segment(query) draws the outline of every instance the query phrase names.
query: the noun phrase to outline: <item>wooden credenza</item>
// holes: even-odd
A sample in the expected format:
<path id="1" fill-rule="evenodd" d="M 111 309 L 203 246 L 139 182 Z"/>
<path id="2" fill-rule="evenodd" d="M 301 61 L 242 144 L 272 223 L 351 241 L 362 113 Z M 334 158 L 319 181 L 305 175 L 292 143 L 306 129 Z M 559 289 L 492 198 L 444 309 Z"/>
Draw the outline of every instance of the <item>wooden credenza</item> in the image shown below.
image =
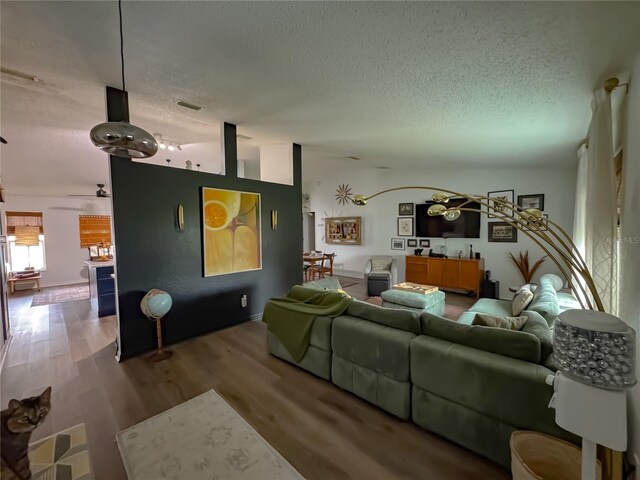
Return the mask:
<path id="1" fill-rule="evenodd" d="M 437 286 L 443 289 L 456 289 L 474 292 L 479 299 L 480 294 L 481 282 L 484 275 L 484 259 L 446 258 L 436 258 L 425 256 L 406 256 L 406 281 L 427 285 Z"/>

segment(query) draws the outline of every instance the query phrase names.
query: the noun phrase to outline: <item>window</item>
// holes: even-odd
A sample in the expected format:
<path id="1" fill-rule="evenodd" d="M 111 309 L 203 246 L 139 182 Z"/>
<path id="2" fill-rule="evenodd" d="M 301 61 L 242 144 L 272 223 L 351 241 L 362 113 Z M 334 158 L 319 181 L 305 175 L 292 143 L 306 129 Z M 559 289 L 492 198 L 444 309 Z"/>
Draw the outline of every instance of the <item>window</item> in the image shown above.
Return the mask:
<path id="1" fill-rule="evenodd" d="M 31 267 L 36 270 L 44 270 L 46 266 L 45 261 L 45 253 L 43 219 L 41 212 L 6 212 L 7 237 L 7 241 L 9 248 L 9 262 L 11 271 L 21 271 Z"/>

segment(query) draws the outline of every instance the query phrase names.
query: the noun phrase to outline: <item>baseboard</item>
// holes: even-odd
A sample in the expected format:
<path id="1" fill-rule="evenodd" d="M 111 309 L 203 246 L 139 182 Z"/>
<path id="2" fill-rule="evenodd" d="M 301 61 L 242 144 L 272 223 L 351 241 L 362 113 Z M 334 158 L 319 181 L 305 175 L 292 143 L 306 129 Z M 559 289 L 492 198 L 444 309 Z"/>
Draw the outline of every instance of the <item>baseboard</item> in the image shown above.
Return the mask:
<path id="1" fill-rule="evenodd" d="M 4 365 L 5 360 L 13 337 L 14 336 L 10 335 L 9 336 L 4 343 L 2 349 L 0 356 L 0 375 L 1 375 Z"/>
<path id="2" fill-rule="evenodd" d="M 364 279 L 364 273 L 361 271 L 356 271 L 337 269 L 334 268 L 334 275 L 350 277 L 355 278 Z"/>

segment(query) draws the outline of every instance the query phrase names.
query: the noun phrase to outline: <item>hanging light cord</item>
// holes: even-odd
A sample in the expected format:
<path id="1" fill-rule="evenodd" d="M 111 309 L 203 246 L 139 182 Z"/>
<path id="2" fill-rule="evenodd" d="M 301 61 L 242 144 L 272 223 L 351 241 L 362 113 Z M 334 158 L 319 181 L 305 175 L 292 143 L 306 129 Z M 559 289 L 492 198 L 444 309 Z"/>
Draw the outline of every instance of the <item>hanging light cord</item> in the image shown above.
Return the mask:
<path id="1" fill-rule="evenodd" d="M 120 39 L 120 48 L 121 60 L 122 82 L 122 90 L 126 92 L 125 83 L 125 69 L 124 52 L 123 31 L 122 8 L 122 0 L 118 0 L 119 13 L 119 17 Z"/>

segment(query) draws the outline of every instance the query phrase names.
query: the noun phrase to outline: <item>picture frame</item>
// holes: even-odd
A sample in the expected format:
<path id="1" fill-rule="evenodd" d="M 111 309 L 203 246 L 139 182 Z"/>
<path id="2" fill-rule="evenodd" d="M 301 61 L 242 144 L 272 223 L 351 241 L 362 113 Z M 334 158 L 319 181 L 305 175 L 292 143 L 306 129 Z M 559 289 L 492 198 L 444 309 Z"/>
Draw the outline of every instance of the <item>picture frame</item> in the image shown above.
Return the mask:
<path id="1" fill-rule="evenodd" d="M 430 246 L 430 239 L 420 239 L 419 244 L 420 248 L 421 247 L 429 248 Z"/>
<path id="2" fill-rule="evenodd" d="M 413 216 L 414 214 L 414 204 L 412 203 L 399 203 L 398 215 L 401 216 Z"/>
<path id="3" fill-rule="evenodd" d="M 410 237 L 414 235 L 414 231 L 413 218 L 411 217 L 401 217 L 397 219 L 397 235 L 399 236 Z"/>
<path id="4" fill-rule="evenodd" d="M 491 213 L 491 211 L 503 212 L 506 215 L 512 217 L 513 215 L 508 208 L 502 207 L 500 205 L 500 201 L 504 201 L 514 203 L 514 190 L 503 190 L 497 191 L 488 192 L 489 201 L 491 206 L 488 210 L 488 218 L 500 218 L 500 216 Z"/>
<path id="5" fill-rule="evenodd" d="M 209 277 L 262 269 L 261 193 L 255 192 L 250 192 L 209 187 L 200 187 L 201 192 L 202 263 L 203 277 Z M 219 235 L 224 232 L 228 242 L 219 242 Z M 234 255 L 236 246 L 243 246 L 238 255 Z M 238 205 L 246 205 L 245 209 L 239 210 Z M 227 214 L 220 215 L 221 211 Z"/>
<path id="6" fill-rule="evenodd" d="M 534 208 L 544 211 L 544 194 L 528 194 L 526 195 L 518 195 L 517 200 L 518 206 L 524 209 L 529 208 Z"/>
<path id="7" fill-rule="evenodd" d="M 491 242 L 514 243 L 517 242 L 517 228 L 513 226 L 506 222 L 488 222 L 488 241 Z"/>
<path id="8" fill-rule="evenodd" d="M 415 239 L 407 239 L 407 247 L 417 247 L 418 245 L 418 240 L 414 238 Z"/>
<path id="9" fill-rule="evenodd" d="M 392 238 L 391 241 L 391 249 L 394 250 L 405 250 L 405 239 L 401 238 Z"/>
<path id="10" fill-rule="evenodd" d="M 325 219 L 325 243 L 329 244 L 344 245 L 362 245 L 362 217 L 357 217 L 329 217 Z"/>

